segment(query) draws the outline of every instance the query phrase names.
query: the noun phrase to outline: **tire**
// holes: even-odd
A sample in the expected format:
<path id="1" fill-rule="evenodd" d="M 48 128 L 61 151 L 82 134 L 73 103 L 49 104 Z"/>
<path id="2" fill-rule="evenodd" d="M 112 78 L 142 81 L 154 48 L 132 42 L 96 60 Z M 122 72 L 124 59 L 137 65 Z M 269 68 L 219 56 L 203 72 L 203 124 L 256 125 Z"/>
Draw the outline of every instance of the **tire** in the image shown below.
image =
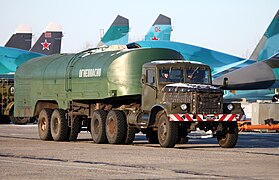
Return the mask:
<path id="1" fill-rule="evenodd" d="M 110 110 L 108 114 L 106 120 L 106 135 L 109 143 L 112 144 L 124 144 L 126 139 L 127 133 L 127 127 L 126 116 L 124 112 L 123 111 L 115 110 Z"/>
<path id="2" fill-rule="evenodd" d="M 77 138 L 80 131 L 80 122 L 78 117 L 74 117 L 76 118 L 73 118 L 71 122 L 71 126 L 69 130 L 69 141 L 76 141 Z"/>
<path id="3" fill-rule="evenodd" d="M 108 141 L 106 135 L 106 124 L 107 112 L 103 110 L 96 110 L 98 111 L 94 111 L 91 120 L 91 135 L 94 142 L 98 144 L 102 143 L 106 143 Z"/>
<path id="4" fill-rule="evenodd" d="M 146 137 L 149 143 L 152 144 L 158 144 L 159 143 L 158 136 L 158 132 L 157 131 L 153 131 L 151 130 L 146 133 Z"/>
<path id="5" fill-rule="evenodd" d="M 128 127 L 127 130 L 127 136 L 125 142 L 125 144 L 132 144 L 135 138 L 136 130 L 136 128 L 130 127 Z"/>
<path id="6" fill-rule="evenodd" d="M 230 123 L 227 128 L 224 128 L 224 130 L 220 132 L 216 132 L 218 133 L 216 134 L 219 145 L 223 148 L 234 148 L 237 142 L 238 138 L 238 127 L 236 123 Z"/>
<path id="7" fill-rule="evenodd" d="M 163 113 L 159 116 L 158 133 L 158 137 L 159 143 L 161 146 L 162 147 L 169 148 L 174 147 L 177 141 L 178 137 L 178 124 L 175 122 L 170 122 L 168 119 L 166 114 L 164 113 Z"/>
<path id="8" fill-rule="evenodd" d="M 52 114 L 51 119 L 51 134 L 52 136 L 54 141 L 64 141 L 69 139 L 69 131 L 68 124 L 66 116 L 66 112 L 64 110 L 60 109 L 55 109 Z"/>
<path id="9" fill-rule="evenodd" d="M 28 117 L 16 117 L 10 116 L 10 119 L 12 123 L 17 124 L 28 124 L 26 123 L 30 122 L 30 118 Z"/>
<path id="10" fill-rule="evenodd" d="M 39 136 L 41 140 L 53 140 L 51 133 L 51 117 L 53 110 L 51 109 L 43 109 L 40 113 L 38 119 L 38 130 Z"/>

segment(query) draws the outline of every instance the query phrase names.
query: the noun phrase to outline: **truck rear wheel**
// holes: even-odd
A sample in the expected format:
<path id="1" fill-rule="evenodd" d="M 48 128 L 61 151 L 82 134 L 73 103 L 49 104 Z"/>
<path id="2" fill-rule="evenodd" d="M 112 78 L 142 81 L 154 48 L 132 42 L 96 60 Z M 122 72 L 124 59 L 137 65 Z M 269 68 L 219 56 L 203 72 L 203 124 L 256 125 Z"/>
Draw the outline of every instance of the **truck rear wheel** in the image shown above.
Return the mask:
<path id="1" fill-rule="evenodd" d="M 72 119 L 71 122 L 71 127 L 69 129 L 69 141 L 75 141 L 77 138 L 80 131 L 80 124 L 79 119 L 80 118 L 76 117 Z"/>
<path id="2" fill-rule="evenodd" d="M 107 142 L 106 131 L 106 122 L 107 112 L 103 110 L 96 110 L 98 111 L 94 111 L 91 120 L 91 135 L 94 142 L 98 144 L 101 143 L 105 143 Z"/>
<path id="3" fill-rule="evenodd" d="M 163 113 L 159 116 L 158 133 L 158 139 L 161 146 L 162 147 L 167 147 L 165 148 L 174 147 L 177 141 L 178 135 L 178 124 L 174 122 L 170 122 L 168 119 L 166 114 L 164 113 Z"/>
<path id="4" fill-rule="evenodd" d="M 52 114 L 51 119 L 51 134 L 54 140 L 57 141 L 63 141 L 68 140 L 69 136 L 69 131 L 68 124 L 66 116 L 66 112 L 64 110 L 60 109 L 55 109 Z"/>
<path id="5" fill-rule="evenodd" d="M 234 148 L 237 142 L 238 138 L 238 127 L 236 123 L 230 123 L 227 128 L 224 128 L 224 130 L 219 132 L 216 134 L 219 145 L 223 148 Z"/>
<path id="6" fill-rule="evenodd" d="M 53 110 L 51 109 L 43 109 L 40 113 L 38 119 L 38 130 L 39 136 L 41 140 L 51 140 L 53 139 L 51 133 L 51 124 L 50 126 L 51 117 Z"/>
<path id="7" fill-rule="evenodd" d="M 132 144 L 133 140 L 134 142 L 135 137 L 136 129 L 132 127 L 128 127 L 127 130 L 127 136 L 125 142 L 125 144 Z"/>
<path id="8" fill-rule="evenodd" d="M 109 143 L 112 144 L 124 144 L 126 139 L 127 133 L 127 127 L 126 116 L 124 112 L 117 110 L 110 110 L 108 114 L 106 120 L 106 135 Z"/>

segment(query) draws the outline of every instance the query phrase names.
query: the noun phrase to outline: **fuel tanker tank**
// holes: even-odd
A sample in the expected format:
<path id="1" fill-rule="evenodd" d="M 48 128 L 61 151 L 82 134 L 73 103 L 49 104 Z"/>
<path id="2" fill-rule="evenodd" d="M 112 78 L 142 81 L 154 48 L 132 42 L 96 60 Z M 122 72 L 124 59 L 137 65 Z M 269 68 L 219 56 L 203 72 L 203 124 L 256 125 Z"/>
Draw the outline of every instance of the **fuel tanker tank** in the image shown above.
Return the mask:
<path id="1" fill-rule="evenodd" d="M 154 60 L 183 59 L 182 55 L 174 50 L 157 48 L 144 49 L 130 49 L 102 51 L 98 49 L 87 50 L 76 54 L 59 54 L 43 57 L 33 59 L 21 65 L 17 70 L 15 74 L 15 116 L 24 117 L 34 115 L 35 107 L 38 101 L 55 101 L 59 108 L 67 109 L 69 101 L 76 100 L 84 101 L 101 100 L 110 100 L 110 98 L 114 98 L 132 96 L 140 96 L 141 92 L 141 73 L 143 64 Z"/>

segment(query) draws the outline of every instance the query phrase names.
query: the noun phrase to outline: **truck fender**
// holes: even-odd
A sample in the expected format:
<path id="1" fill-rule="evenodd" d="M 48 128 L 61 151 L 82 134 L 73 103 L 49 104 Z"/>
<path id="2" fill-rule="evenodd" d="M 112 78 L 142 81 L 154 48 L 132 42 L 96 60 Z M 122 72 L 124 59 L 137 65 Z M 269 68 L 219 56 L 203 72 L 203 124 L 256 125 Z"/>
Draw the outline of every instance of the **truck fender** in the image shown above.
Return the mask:
<path id="1" fill-rule="evenodd" d="M 151 110 L 148 123 L 148 127 L 149 127 L 153 125 L 157 126 L 156 125 L 156 116 L 160 110 L 161 112 L 162 110 L 166 112 L 167 116 L 169 114 L 169 110 L 167 109 L 167 105 L 161 104 L 155 104 L 151 109 Z"/>

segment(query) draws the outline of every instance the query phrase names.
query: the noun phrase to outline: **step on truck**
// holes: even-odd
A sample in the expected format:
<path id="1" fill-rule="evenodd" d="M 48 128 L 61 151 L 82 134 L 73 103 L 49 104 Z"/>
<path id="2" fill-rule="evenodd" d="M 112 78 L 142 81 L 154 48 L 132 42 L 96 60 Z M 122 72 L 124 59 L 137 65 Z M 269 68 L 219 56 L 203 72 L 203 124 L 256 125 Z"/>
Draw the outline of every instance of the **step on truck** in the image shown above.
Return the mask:
<path id="1" fill-rule="evenodd" d="M 40 139 L 45 140 L 63 141 L 76 140 L 80 131 L 84 130 L 90 132 L 95 143 L 126 144 L 131 144 L 135 137 L 135 133 L 141 132 L 145 134 L 150 143 L 158 143 L 163 147 L 174 147 L 176 143 L 187 142 L 187 134 L 197 129 L 207 131 L 211 130 L 217 138 L 220 147 L 231 148 L 235 146 L 238 138 L 238 131 L 237 122 L 241 116 L 241 109 L 240 104 L 224 103 L 221 89 L 212 85 L 210 66 L 198 63 L 186 62 L 180 53 L 169 49 L 151 48 L 141 49 L 107 50 L 103 51 L 93 49 L 74 54 L 60 54 L 32 59 L 19 67 L 15 74 L 15 117 L 27 118 L 38 117 L 38 130 Z"/>

